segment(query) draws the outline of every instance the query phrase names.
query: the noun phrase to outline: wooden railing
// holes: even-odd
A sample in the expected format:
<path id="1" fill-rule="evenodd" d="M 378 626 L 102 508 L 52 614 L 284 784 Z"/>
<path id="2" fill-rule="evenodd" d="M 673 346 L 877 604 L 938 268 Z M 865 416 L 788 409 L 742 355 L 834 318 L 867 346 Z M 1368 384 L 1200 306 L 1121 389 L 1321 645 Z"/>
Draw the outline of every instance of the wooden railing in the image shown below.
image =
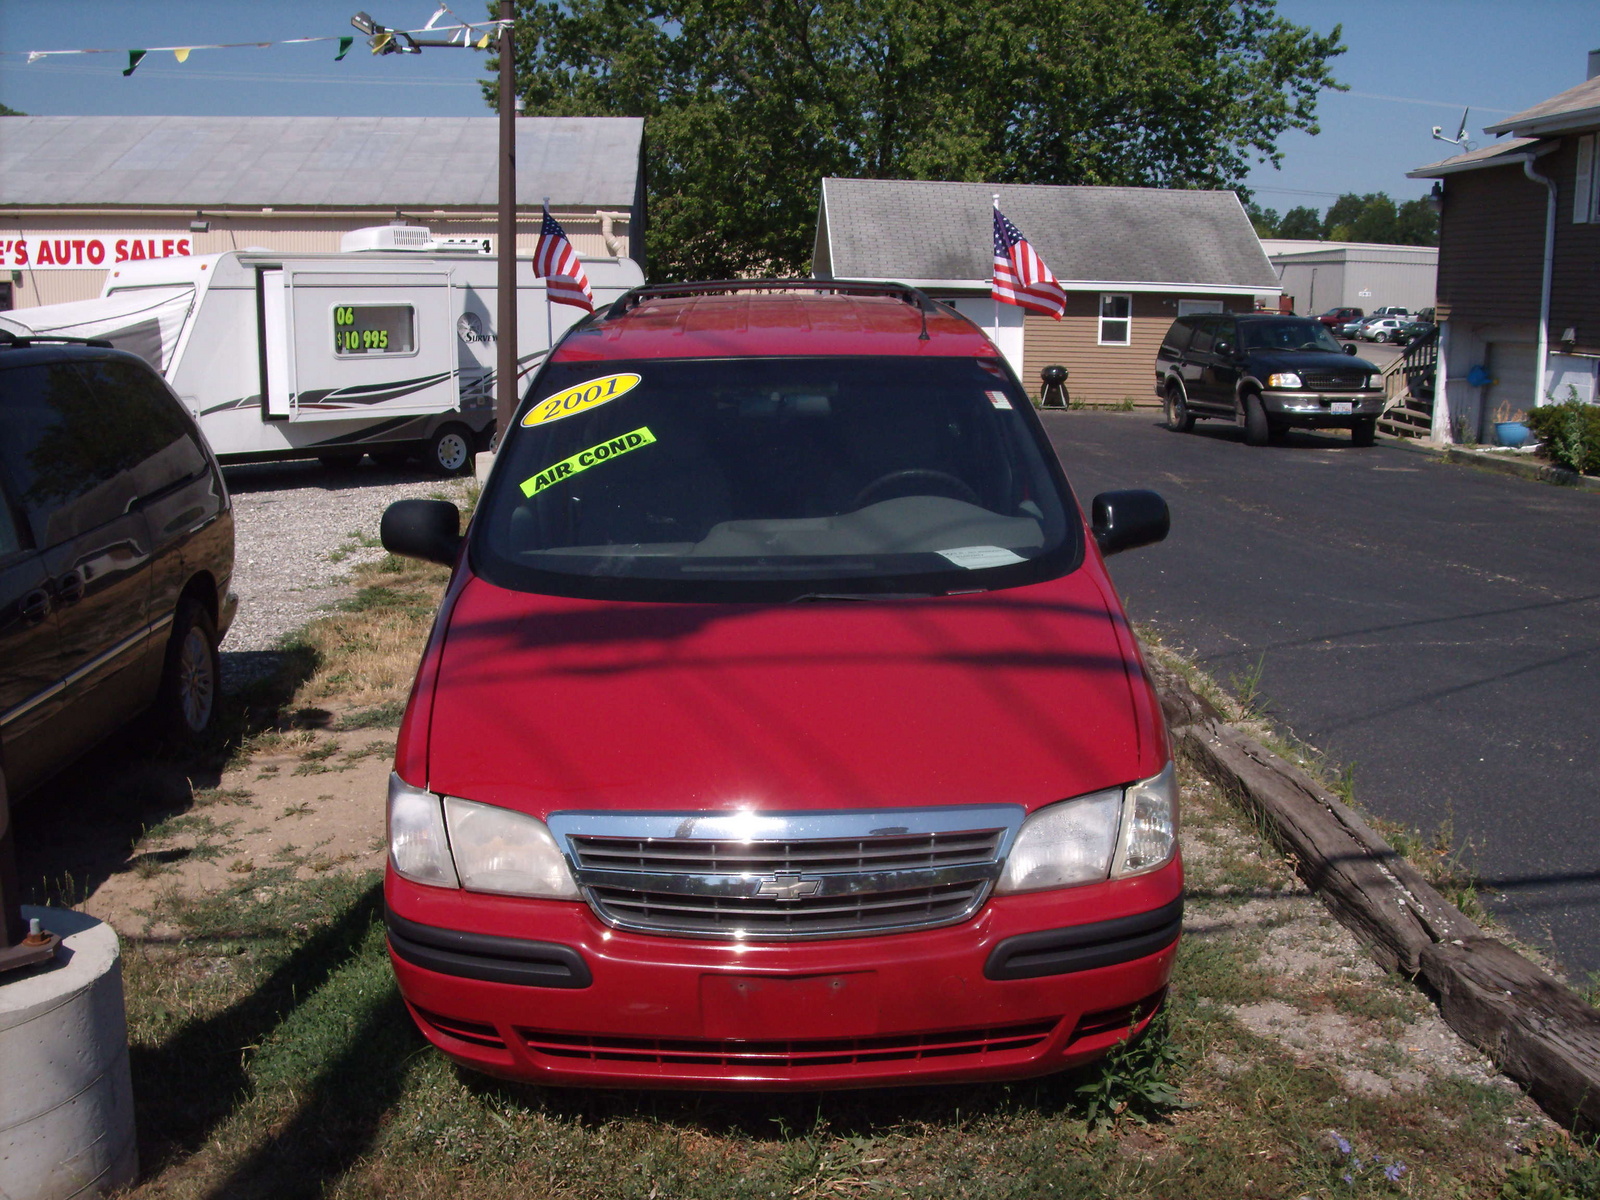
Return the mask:
<path id="1" fill-rule="evenodd" d="M 1438 333 L 1436 329 L 1410 342 L 1403 354 L 1392 361 L 1383 372 L 1386 401 L 1385 412 L 1379 417 L 1379 429 L 1396 437 L 1425 438 L 1431 436 L 1438 351 Z"/>

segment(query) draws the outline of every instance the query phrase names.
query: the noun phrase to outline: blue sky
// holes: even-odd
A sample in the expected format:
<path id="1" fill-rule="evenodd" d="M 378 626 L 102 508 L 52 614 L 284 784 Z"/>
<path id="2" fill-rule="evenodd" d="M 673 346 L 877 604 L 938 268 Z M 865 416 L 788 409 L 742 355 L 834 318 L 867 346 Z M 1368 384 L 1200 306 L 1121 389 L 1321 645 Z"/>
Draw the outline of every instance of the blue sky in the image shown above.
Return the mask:
<path id="1" fill-rule="evenodd" d="M 125 48 L 347 34 L 349 15 L 363 6 L 385 25 L 418 28 L 436 8 L 431 0 L 104 0 L 0 0 L 0 103 L 34 114 L 401 115 L 487 115 L 477 82 L 485 56 L 467 50 L 430 50 L 419 56 L 372 57 L 359 39 L 343 63 L 335 63 L 332 43 L 196 52 L 181 66 L 170 54 L 151 53 L 132 77 L 124 78 L 125 54 L 49 58 L 27 66 L 24 51 L 93 47 Z M 1487 143 L 1480 128 L 1584 80 L 1587 50 L 1600 48 L 1600 2 L 1582 0 L 1279 0 L 1281 13 L 1322 33 L 1341 23 L 1348 51 L 1334 62 L 1335 76 L 1351 90 L 1324 93 L 1319 103 L 1321 135 L 1285 134 L 1283 169 L 1258 168 L 1247 178 L 1261 204 L 1281 211 L 1302 204 L 1324 209 L 1338 193 L 1384 191 L 1401 200 L 1426 193 L 1424 182 L 1405 179 L 1405 171 L 1454 152 L 1429 136 L 1436 123 L 1453 134 L 1464 106 L 1472 106 L 1468 136 Z M 466 19 L 479 20 L 487 10 L 481 0 L 462 0 L 451 6 Z"/>

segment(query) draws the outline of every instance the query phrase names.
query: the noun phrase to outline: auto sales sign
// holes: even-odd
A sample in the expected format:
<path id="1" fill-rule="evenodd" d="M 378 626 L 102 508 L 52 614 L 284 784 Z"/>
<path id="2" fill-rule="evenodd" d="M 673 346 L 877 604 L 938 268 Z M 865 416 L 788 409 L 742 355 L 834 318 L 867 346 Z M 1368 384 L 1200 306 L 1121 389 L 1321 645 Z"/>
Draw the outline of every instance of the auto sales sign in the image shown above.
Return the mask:
<path id="1" fill-rule="evenodd" d="M 169 231 L 156 233 L 63 231 L 43 234 L 0 235 L 0 270 L 83 270 L 104 269 L 125 262 L 191 256 L 192 238 Z"/>

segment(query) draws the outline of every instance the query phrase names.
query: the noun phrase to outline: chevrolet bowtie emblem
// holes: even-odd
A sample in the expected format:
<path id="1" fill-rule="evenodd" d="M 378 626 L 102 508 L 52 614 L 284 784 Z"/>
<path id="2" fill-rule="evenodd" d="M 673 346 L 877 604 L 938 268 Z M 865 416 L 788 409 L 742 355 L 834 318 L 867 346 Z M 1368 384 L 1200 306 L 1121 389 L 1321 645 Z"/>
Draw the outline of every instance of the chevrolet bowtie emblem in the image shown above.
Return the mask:
<path id="1" fill-rule="evenodd" d="M 820 880 L 803 878 L 797 873 L 780 873 L 763 879 L 755 894 L 759 897 L 772 898 L 781 901 L 797 901 L 803 898 L 817 895 L 823 886 Z"/>

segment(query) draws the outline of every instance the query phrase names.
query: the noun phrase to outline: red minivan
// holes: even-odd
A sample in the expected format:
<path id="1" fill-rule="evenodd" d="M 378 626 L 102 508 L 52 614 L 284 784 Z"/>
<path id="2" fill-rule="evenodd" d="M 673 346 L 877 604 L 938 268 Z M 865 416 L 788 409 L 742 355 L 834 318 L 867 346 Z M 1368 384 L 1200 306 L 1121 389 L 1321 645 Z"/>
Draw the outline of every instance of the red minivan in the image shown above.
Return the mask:
<path id="1" fill-rule="evenodd" d="M 569 331 L 541 367 L 503 440 L 466 536 L 448 502 L 403 500 L 384 514 L 384 546 L 454 568 L 403 722 L 388 801 L 387 936 L 400 989 L 420 1029 L 453 1060 L 494 1075 L 554 1085 L 803 1089 L 1028 1077 L 1090 1061 L 1148 1022 L 1165 995 L 1182 923 L 1177 791 L 1163 716 L 1102 557 L 1166 536 L 1167 506 L 1150 491 L 1103 493 L 1084 519 L 1026 393 L 985 333 L 955 311 L 903 285 L 748 281 L 637 289 Z"/>

